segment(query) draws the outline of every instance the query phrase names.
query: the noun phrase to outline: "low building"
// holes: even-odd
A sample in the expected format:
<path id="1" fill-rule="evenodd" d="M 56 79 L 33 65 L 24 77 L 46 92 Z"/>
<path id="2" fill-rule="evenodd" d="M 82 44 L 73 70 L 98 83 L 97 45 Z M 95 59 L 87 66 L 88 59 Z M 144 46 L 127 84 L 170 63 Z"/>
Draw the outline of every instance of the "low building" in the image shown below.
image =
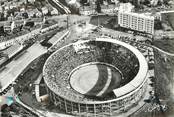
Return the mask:
<path id="1" fill-rule="evenodd" d="M 96 8 L 96 6 L 95 5 L 91 5 L 89 6 L 84 6 L 79 8 L 80 14 L 84 15 L 88 15 L 95 14 L 97 13 Z M 115 13 L 116 9 L 115 10 L 115 5 L 101 5 L 101 12 L 105 14 Z"/>
<path id="2" fill-rule="evenodd" d="M 154 34 L 154 18 L 153 16 L 149 16 L 142 14 L 135 13 L 131 12 L 123 12 L 119 11 L 118 14 L 118 24 L 122 27 L 138 31 L 147 33 L 151 34 Z"/>
<path id="3" fill-rule="evenodd" d="M 3 53 L 7 55 L 9 59 L 10 58 L 13 57 L 15 55 L 24 48 L 23 47 L 21 44 L 17 43 L 16 44 L 11 46 L 3 51 Z"/>
<path id="4" fill-rule="evenodd" d="M 52 12 L 51 10 L 51 15 L 58 15 L 59 13 L 57 9 L 53 8 Z"/>
<path id="5" fill-rule="evenodd" d="M 23 6 L 21 9 L 20 7 L 20 12 L 25 12 L 26 10 Z"/>
<path id="6" fill-rule="evenodd" d="M 120 3 L 119 7 L 118 8 L 119 11 L 126 12 L 130 12 L 134 11 L 134 5 L 133 5 L 130 3 Z"/>
<path id="7" fill-rule="evenodd" d="M 33 21 L 35 25 L 40 24 L 44 22 L 44 18 L 33 18 L 32 21 Z"/>
<path id="8" fill-rule="evenodd" d="M 7 11 L 10 9 L 10 5 L 9 7 L 8 5 L 4 7 L 4 10 Z"/>
<path id="9" fill-rule="evenodd" d="M 42 10 L 43 15 L 45 15 L 49 12 L 47 7 L 44 7 L 40 10 Z"/>
<path id="10" fill-rule="evenodd" d="M 41 17 L 42 15 L 42 13 L 36 9 L 29 9 L 31 10 L 27 10 L 28 17 L 30 18 L 37 17 Z"/>
<path id="11" fill-rule="evenodd" d="M 101 7 L 101 11 L 106 14 L 114 13 L 115 11 L 115 5 L 102 5 Z"/>
<path id="12" fill-rule="evenodd" d="M 20 20 L 24 18 L 23 17 L 22 14 L 25 12 L 15 12 L 14 16 L 16 20 Z"/>
<path id="13" fill-rule="evenodd" d="M 12 25 L 14 25 L 14 28 L 16 28 L 24 25 L 25 21 L 24 20 L 20 20 L 18 21 L 14 21 L 13 20 Z"/>
<path id="14" fill-rule="evenodd" d="M 79 8 L 80 14 L 85 15 L 90 15 L 95 13 L 96 11 L 95 10 L 95 6 L 91 5 L 92 6 L 81 7 Z"/>
<path id="15" fill-rule="evenodd" d="M 12 14 L 8 17 L 8 21 L 13 21 L 14 17 Z"/>
<path id="16" fill-rule="evenodd" d="M 19 28 L 19 27 L 24 25 L 24 21 L 11 21 L 13 22 L 9 22 L 5 24 L 4 25 L 4 32 L 5 32 L 9 33 L 14 31 L 15 29 Z"/>
<path id="17" fill-rule="evenodd" d="M 14 27 L 11 22 L 8 22 L 4 24 L 4 32 L 5 32 L 9 33 L 13 31 Z"/>
<path id="18" fill-rule="evenodd" d="M 13 4 L 9 6 L 10 9 L 17 8 L 17 5 L 15 4 Z"/>
<path id="19" fill-rule="evenodd" d="M 157 6 L 159 2 L 162 3 L 165 1 L 161 0 L 151 0 L 150 3 L 152 6 Z"/>

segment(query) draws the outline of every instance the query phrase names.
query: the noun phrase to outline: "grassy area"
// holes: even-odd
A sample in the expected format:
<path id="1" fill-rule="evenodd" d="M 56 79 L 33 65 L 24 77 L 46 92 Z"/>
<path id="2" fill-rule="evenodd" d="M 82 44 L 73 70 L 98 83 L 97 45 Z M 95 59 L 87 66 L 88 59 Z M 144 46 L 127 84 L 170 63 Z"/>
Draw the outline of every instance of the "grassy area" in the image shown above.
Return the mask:
<path id="1" fill-rule="evenodd" d="M 165 100 L 170 98 L 172 94 L 171 95 L 171 91 L 174 85 L 174 57 L 169 56 L 165 55 L 162 53 L 156 50 L 154 50 L 155 64 L 155 72 L 156 82 L 155 84 L 158 95 L 161 99 L 165 99 Z M 153 42 L 154 45 L 160 48 L 165 51 L 169 52 L 174 53 L 174 40 L 157 40 Z"/>
<path id="2" fill-rule="evenodd" d="M 173 12 L 171 13 L 162 14 L 162 20 L 165 21 L 169 22 L 170 25 L 173 29 L 174 27 L 174 13 Z"/>
<path id="3" fill-rule="evenodd" d="M 140 117 L 140 115 L 143 117 L 152 117 L 150 116 L 157 117 L 173 117 L 174 113 L 174 89 L 173 91 L 174 85 L 174 57 L 169 56 L 165 55 L 157 50 L 154 50 L 155 64 L 155 91 L 158 97 L 161 101 L 161 104 L 164 104 L 168 106 L 168 110 L 164 112 L 164 114 L 157 110 L 150 112 L 147 111 L 150 106 L 151 106 L 150 104 L 146 104 L 146 106 L 142 108 L 140 112 L 138 112 L 131 116 L 132 117 Z M 173 52 L 174 52 L 174 50 L 172 50 L 174 47 L 174 41 L 172 40 L 156 40 L 153 44 L 158 47 L 166 51 Z"/>
<path id="4" fill-rule="evenodd" d="M 167 52 L 169 52 L 174 53 L 174 40 L 156 40 L 153 42 L 153 46 L 154 45 L 159 48 Z"/>
<path id="5" fill-rule="evenodd" d="M 167 60 L 164 59 L 166 59 L 164 55 L 161 53 L 157 51 L 155 51 L 155 69 L 156 85 L 156 90 L 160 98 L 165 99 L 169 98 L 170 94 L 170 89 L 169 85 L 174 82 L 173 75 L 174 62 L 174 58 L 172 57 L 168 57 L 167 55 Z"/>
<path id="6" fill-rule="evenodd" d="M 169 106 L 169 110 L 167 111 L 171 111 L 174 106 L 174 97 L 173 99 L 174 94 L 173 90 L 174 82 L 174 57 L 167 56 L 157 51 L 155 51 L 155 79 L 156 77 L 155 85 L 155 89 L 157 94 L 160 99 L 164 100 L 165 103 Z M 174 112 L 170 113 L 166 112 L 165 115 L 168 117 L 169 113 L 170 115 L 172 114 L 173 116 Z M 166 45 L 166 49 L 168 49 L 171 47 L 167 47 Z"/>
<path id="7" fill-rule="evenodd" d="M 35 97 L 36 96 L 31 93 L 34 91 L 34 85 L 30 86 L 30 84 L 33 84 L 38 77 L 42 71 L 42 68 L 48 55 L 43 55 L 43 56 L 33 61 L 28 67 L 31 67 L 26 71 L 24 71 L 26 72 L 22 74 L 24 75 L 20 75 L 19 78 L 20 79 L 17 84 L 19 84 L 14 86 L 15 91 L 18 95 L 18 92 L 22 92 L 20 96 L 19 94 L 21 100 L 26 104 L 32 107 L 42 108 L 40 103 L 37 102 Z"/>

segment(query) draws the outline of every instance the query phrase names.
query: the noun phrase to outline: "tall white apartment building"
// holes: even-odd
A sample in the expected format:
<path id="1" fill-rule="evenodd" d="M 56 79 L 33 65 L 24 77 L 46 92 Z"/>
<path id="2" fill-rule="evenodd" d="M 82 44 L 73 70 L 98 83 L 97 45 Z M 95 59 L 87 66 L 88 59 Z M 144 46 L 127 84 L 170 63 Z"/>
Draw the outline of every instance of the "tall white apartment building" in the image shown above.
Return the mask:
<path id="1" fill-rule="evenodd" d="M 141 14 L 130 12 L 125 12 L 119 11 L 118 14 L 118 23 L 121 27 L 128 28 L 130 29 L 139 31 L 151 34 L 154 34 L 154 19 L 156 19 L 152 16 L 147 16 L 143 14 Z"/>

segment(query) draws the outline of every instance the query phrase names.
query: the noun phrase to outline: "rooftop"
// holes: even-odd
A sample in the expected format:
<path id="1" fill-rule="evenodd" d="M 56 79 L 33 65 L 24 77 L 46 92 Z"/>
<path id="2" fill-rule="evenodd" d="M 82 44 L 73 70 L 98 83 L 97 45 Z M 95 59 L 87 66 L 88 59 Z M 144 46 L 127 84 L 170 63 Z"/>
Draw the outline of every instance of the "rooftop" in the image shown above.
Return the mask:
<path id="1" fill-rule="evenodd" d="M 16 44 L 11 46 L 5 50 L 4 49 L 3 53 L 8 55 L 10 57 L 19 50 L 19 49 L 23 46 L 18 43 L 16 43 Z"/>
<path id="2" fill-rule="evenodd" d="M 128 12 L 124 12 L 120 11 L 118 12 L 130 15 L 137 17 L 141 17 L 146 18 L 152 20 L 154 20 L 154 16 L 150 15 L 152 14 L 149 14 L 145 13 L 147 14 L 142 13 Z"/>

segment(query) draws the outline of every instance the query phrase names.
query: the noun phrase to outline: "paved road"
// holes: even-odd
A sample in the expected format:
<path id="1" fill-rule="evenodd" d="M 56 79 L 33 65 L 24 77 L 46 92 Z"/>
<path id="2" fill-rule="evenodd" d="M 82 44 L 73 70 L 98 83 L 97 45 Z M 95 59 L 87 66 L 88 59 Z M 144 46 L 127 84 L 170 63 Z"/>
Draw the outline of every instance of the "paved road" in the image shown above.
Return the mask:
<path id="1" fill-rule="evenodd" d="M 48 117 L 46 115 L 31 107 L 23 103 L 18 97 L 19 96 L 14 96 L 15 100 L 18 104 L 31 112 L 32 112 L 39 116 L 40 117 Z"/>
<path id="2" fill-rule="evenodd" d="M 113 36 L 126 36 L 124 37 L 128 36 L 127 37 L 135 38 L 139 40 L 143 40 L 141 41 L 145 40 L 149 39 L 149 38 L 137 35 L 135 36 L 132 34 L 131 34 L 124 32 L 110 29 L 106 28 L 102 28 L 101 30 L 103 30 L 100 32 L 104 32 L 106 35 L 107 33 L 112 35 Z"/>
<path id="3" fill-rule="evenodd" d="M 1 87 L 1 92 L 5 89 L 16 80 L 16 79 L 29 64 L 34 60 L 43 54 L 47 52 L 47 49 L 46 49 L 39 44 L 35 44 L 29 48 L 26 53 L 16 60 L 11 61 L 7 66 L 6 64 L 6 69 L 4 71 L 0 72 L 0 81 L 2 88 Z"/>
<path id="4" fill-rule="evenodd" d="M 174 53 L 170 53 L 163 50 L 155 46 L 150 46 L 153 48 L 165 54 L 170 56 L 174 56 Z"/>
<path id="5" fill-rule="evenodd" d="M 124 33 L 126 32 L 115 31 L 110 29 L 102 28 L 102 32 L 104 32 L 110 34 L 114 36 L 119 36 L 117 35 L 123 36 L 127 36 L 132 38 L 136 38 L 136 39 L 140 40 L 144 41 L 142 40 L 147 40 L 148 38 L 141 36 L 133 36 L 132 34 Z M 141 44 L 143 45 L 151 47 L 165 54 L 170 56 L 174 56 L 174 53 L 170 53 L 163 50 L 155 46 L 151 45 Z"/>

